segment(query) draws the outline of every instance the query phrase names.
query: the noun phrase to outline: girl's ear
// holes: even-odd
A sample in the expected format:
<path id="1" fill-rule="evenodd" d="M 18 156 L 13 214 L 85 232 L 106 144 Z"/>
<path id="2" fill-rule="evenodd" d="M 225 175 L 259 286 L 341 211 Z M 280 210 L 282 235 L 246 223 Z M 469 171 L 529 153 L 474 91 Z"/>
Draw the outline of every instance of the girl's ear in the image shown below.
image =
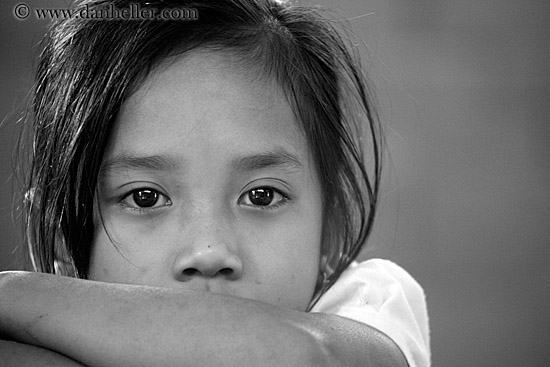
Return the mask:
<path id="1" fill-rule="evenodd" d="M 54 266 L 55 274 L 58 275 L 66 276 L 71 277 L 76 277 L 76 273 L 75 268 L 73 263 L 61 260 L 54 260 Z"/>
<path id="2" fill-rule="evenodd" d="M 58 230 L 57 235 L 55 247 L 54 262 L 54 270 L 56 275 L 59 275 L 71 277 L 77 277 L 76 267 L 72 258 L 68 252 L 66 244 L 64 239 L 61 234 L 61 230 Z"/>
<path id="3" fill-rule="evenodd" d="M 326 290 L 325 288 L 329 280 L 329 276 L 333 273 L 333 271 L 328 263 L 328 259 L 327 255 L 321 255 L 317 280 L 313 296 L 309 306 L 310 310 L 319 299 Z"/>

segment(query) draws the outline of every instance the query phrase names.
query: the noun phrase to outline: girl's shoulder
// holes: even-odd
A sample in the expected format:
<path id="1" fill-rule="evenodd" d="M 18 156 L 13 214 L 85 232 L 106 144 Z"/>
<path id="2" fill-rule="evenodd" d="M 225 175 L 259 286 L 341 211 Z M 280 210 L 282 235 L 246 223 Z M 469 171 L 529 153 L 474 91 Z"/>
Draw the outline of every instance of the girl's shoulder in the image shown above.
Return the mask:
<path id="1" fill-rule="evenodd" d="M 348 269 L 344 271 L 338 280 L 321 298 L 313 308 L 311 312 L 318 312 L 334 314 L 364 323 L 377 329 L 389 336 L 401 349 L 411 367 L 424 367 L 430 365 L 429 325 L 424 291 L 418 282 L 406 271 L 398 265 L 391 261 L 382 259 L 372 259 L 359 263 L 353 262 Z"/>

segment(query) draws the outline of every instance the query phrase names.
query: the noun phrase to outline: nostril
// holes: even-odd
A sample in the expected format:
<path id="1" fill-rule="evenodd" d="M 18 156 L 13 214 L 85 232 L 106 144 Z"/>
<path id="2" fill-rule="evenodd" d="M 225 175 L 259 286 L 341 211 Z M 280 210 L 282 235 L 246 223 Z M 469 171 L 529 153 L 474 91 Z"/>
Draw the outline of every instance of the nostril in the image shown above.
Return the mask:
<path id="1" fill-rule="evenodd" d="M 192 276 L 197 274 L 198 272 L 198 270 L 194 268 L 185 268 L 187 269 L 183 270 L 183 274 L 187 276 Z"/>
<path id="2" fill-rule="evenodd" d="M 224 276 L 228 276 L 232 275 L 234 271 L 232 270 L 234 269 L 228 268 L 221 268 L 223 269 L 219 270 L 219 274 L 223 275 Z"/>

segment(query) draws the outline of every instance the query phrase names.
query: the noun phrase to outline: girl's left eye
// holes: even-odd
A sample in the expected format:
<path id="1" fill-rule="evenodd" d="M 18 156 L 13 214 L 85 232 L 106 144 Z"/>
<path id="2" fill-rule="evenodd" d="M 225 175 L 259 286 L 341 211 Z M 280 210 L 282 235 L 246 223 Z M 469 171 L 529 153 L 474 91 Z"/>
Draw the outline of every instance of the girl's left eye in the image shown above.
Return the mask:
<path id="1" fill-rule="evenodd" d="M 154 209 L 159 207 L 171 205 L 171 200 L 167 197 L 156 190 L 148 188 L 142 188 L 134 190 L 124 197 L 122 201 L 123 204 L 131 208 L 138 209 Z"/>
<path id="2" fill-rule="evenodd" d="M 250 190 L 243 194 L 239 200 L 242 204 L 250 206 L 261 207 L 276 207 L 287 199 L 279 192 L 279 191 L 273 188 L 269 187 L 261 187 Z"/>

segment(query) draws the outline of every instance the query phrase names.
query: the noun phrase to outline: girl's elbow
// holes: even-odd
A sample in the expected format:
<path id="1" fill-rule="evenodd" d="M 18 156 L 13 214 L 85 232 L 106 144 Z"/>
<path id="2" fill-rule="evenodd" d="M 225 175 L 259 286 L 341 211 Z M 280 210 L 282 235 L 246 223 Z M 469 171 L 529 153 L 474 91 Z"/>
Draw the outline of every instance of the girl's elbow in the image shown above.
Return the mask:
<path id="1" fill-rule="evenodd" d="M 367 325 L 333 316 L 328 324 L 324 324 L 320 332 L 308 332 L 308 338 L 307 359 L 312 366 L 328 366 L 337 367 L 341 366 L 352 367 L 409 367 L 405 356 L 393 340 L 383 333 Z"/>
<path id="2" fill-rule="evenodd" d="M 353 342 L 343 346 L 341 342 L 334 342 L 330 340 L 323 341 L 317 348 L 318 353 L 314 361 L 316 366 L 351 367 L 408 367 L 408 364 L 402 352 L 389 337 L 385 336 L 377 337 L 376 340 L 366 340 L 361 343 Z"/>

